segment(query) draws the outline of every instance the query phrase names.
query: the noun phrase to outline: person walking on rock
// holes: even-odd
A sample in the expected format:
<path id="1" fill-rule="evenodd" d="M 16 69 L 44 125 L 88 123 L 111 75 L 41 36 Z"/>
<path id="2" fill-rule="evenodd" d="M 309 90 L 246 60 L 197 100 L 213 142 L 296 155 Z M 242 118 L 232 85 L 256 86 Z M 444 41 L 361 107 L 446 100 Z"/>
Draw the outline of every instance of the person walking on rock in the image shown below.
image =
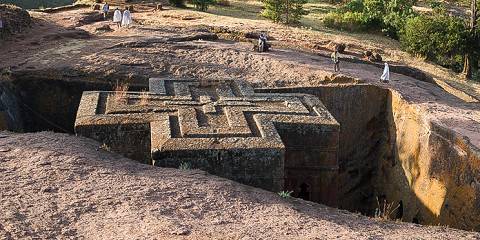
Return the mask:
<path id="1" fill-rule="evenodd" d="M 107 2 L 105 2 L 105 4 L 103 6 L 102 10 L 104 18 L 104 20 L 106 20 L 109 10 L 109 6 Z"/>
<path id="2" fill-rule="evenodd" d="M 128 26 L 132 23 L 132 19 L 131 14 L 127 7 L 126 7 L 123 13 L 122 24 L 123 27 L 130 27 Z"/>
<path id="3" fill-rule="evenodd" d="M 385 62 L 384 65 L 384 69 L 383 73 L 380 78 L 381 81 L 387 82 L 391 79 L 390 78 L 389 66 L 387 62 Z"/>
<path id="4" fill-rule="evenodd" d="M 331 58 L 334 64 L 334 72 L 336 72 L 340 71 L 339 64 L 339 54 L 337 49 L 336 48 L 332 54 L 331 53 Z"/>
<path id="5" fill-rule="evenodd" d="M 114 12 L 113 22 L 117 25 L 118 28 L 122 27 L 121 26 L 122 18 L 122 14 L 121 12 L 117 7 Z"/>

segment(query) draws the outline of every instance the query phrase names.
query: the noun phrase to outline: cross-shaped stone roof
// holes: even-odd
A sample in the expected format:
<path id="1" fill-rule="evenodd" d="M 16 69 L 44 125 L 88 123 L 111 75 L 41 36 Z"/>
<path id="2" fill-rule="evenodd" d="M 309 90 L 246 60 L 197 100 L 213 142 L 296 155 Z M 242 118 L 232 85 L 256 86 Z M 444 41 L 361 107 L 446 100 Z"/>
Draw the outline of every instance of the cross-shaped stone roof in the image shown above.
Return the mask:
<path id="1" fill-rule="evenodd" d="M 152 78 L 149 83 L 149 92 L 84 92 L 78 111 L 75 126 L 77 134 L 93 138 L 106 143 L 114 150 L 136 159 L 145 161 L 152 159 L 155 165 L 171 167 L 178 167 L 179 162 L 191 162 L 194 166 L 238 181 L 272 190 L 282 188 L 285 175 L 285 167 L 291 165 L 284 163 L 289 156 L 302 159 L 309 169 L 334 170 L 338 168 L 336 153 L 338 146 L 338 124 L 317 97 L 305 94 L 256 93 L 248 83 L 236 80 L 204 85 L 197 81 L 189 80 L 171 80 Z"/>

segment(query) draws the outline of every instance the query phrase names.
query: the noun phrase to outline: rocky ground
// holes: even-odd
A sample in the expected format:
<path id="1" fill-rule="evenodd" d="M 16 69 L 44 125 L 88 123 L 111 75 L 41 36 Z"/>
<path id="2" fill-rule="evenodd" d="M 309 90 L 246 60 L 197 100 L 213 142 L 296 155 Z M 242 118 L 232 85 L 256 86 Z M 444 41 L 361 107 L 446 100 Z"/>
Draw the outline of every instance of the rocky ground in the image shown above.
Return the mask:
<path id="1" fill-rule="evenodd" d="M 45 132 L 29 134 L 18 134 L 0 132 L 0 239 L 216 239 L 479 239 L 480 234 L 441 227 L 428 227 L 406 223 L 383 221 L 297 199 L 284 199 L 273 193 L 239 184 L 232 181 L 213 176 L 198 170 L 183 170 L 159 168 L 138 163 L 101 149 L 97 142 L 64 134 Z"/>
<path id="2" fill-rule="evenodd" d="M 246 238 L 285 238 L 436 239 L 480 238 L 477 234 L 436 227 L 422 227 L 410 224 L 383 222 L 298 200 L 284 200 L 271 193 L 247 187 L 197 171 L 180 171 L 139 165 L 98 149 L 97 143 L 64 135 L 45 133 L 19 135 L 4 133 L 0 141 L 0 200 L 1 208 L 7 214 L 0 214 L 0 237 L 5 238 L 134 238 Z M 392 73 L 390 83 L 378 82 L 382 69 L 372 65 L 354 61 L 341 61 L 341 75 L 331 75 L 332 66 L 325 50 L 313 51 L 295 46 L 306 40 L 312 43 L 327 37 L 292 28 L 287 28 L 267 22 L 200 13 L 188 10 L 168 10 L 155 13 L 150 5 L 137 5 L 132 27 L 117 29 L 110 21 L 100 21 L 98 14 L 87 9 L 76 9 L 52 13 L 30 12 L 33 17 L 33 27 L 29 30 L 9 37 L 0 43 L 0 70 L 11 73 L 30 71 L 53 77 L 78 76 L 96 76 L 114 81 L 145 81 L 147 77 L 195 78 L 210 79 L 245 79 L 257 86 L 313 86 L 321 84 L 362 83 L 374 84 L 398 92 L 410 104 L 421 111 L 425 118 L 452 129 L 470 142 L 471 147 L 478 150 L 480 143 L 479 90 L 474 86 L 447 79 L 450 73 L 435 71 L 435 82 L 425 82 L 406 75 Z M 262 30 L 267 28 L 275 39 L 273 51 L 266 53 L 253 53 L 251 42 L 235 41 L 235 34 Z M 219 27 L 227 30 L 225 35 L 211 30 Z M 392 61 L 402 57 L 404 53 L 389 57 Z M 382 48 L 371 44 L 367 42 L 368 47 Z"/>

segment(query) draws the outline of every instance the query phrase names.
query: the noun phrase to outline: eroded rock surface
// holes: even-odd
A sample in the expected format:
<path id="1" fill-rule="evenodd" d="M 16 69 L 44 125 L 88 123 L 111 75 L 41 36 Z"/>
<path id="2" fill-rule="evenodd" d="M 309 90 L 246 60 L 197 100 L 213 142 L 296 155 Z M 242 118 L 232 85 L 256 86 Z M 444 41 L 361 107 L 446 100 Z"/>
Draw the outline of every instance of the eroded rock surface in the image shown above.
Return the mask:
<path id="1" fill-rule="evenodd" d="M 0 132 L 0 210 L 0 238 L 5 239 L 39 238 L 44 239 L 58 238 L 115 239 L 173 239 L 177 238 L 198 239 L 227 238 L 232 239 L 294 239 L 370 239 L 374 237 L 385 239 L 478 239 L 480 234 L 441 227 L 427 227 L 409 223 L 378 221 L 364 216 L 326 207 L 322 205 L 295 199 L 284 199 L 273 193 L 243 185 L 207 174 L 198 170 L 184 171 L 140 164 L 100 149 L 100 143 L 67 135 L 48 132 L 29 134 L 16 134 Z"/>

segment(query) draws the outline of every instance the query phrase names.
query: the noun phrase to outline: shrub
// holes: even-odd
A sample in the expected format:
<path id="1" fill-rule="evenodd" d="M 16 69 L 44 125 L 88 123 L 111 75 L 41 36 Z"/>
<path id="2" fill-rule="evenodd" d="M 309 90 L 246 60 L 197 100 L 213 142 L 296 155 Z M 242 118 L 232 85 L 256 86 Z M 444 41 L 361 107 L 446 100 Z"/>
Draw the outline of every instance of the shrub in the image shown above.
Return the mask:
<path id="1" fill-rule="evenodd" d="M 170 4 L 171 5 L 177 7 L 182 7 L 182 8 L 186 6 L 185 4 L 185 0 L 168 0 Z"/>
<path id="2" fill-rule="evenodd" d="M 390 1 L 386 4 L 385 9 L 386 14 L 383 18 L 383 26 L 382 30 L 386 35 L 391 37 L 395 39 L 398 39 L 405 26 L 407 19 L 415 16 L 412 6 L 413 7 L 414 0 L 396 0 L 394 1 Z"/>
<path id="3" fill-rule="evenodd" d="M 195 8 L 198 10 L 203 11 L 207 11 L 209 6 L 215 3 L 215 0 L 191 0 L 192 4 L 194 4 Z"/>
<path id="4" fill-rule="evenodd" d="M 462 19 L 455 17 L 441 14 L 437 14 L 433 16 L 418 16 L 407 20 L 405 27 L 400 37 L 400 41 L 403 48 L 410 53 L 424 56 L 429 60 L 433 61 L 443 66 L 451 68 L 459 72 L 463 63 L 462 57 L 466 50 L 466 44 L 468 33 L 466 28 Z"/>
<path id="5" fill-rule="evenodd" d="M 282 191 L 277 193 L 280 197 L 285 198 L 290 198 L 292 193 L 294 192 L 292 191 Z"/>
<path id="6" fill-rule="evenodd" d="M 283 1 L 279 0 L 263 0 L 264 6 L 264 10 L 262 11 L 262 15 L 266 18 L 270 19 L 276 23 L 281 22 L 282 17 L 281 17 L 284 7 Z"/>
<path id="7" fill-rule="evenodd" d="M 263 0 L 264 5 L 264 9 L 262 12 L 262 16 L 271 20 L 278 23 L 286 23 L 284 24 L 298 23 L 302 16 L 307 14 L 303 7 L 304 4 L 307 3 L 307 0 Z"/>
<path id="8" fill-rule="evenodd" d="M 347 12 L 343 13 L 335 12 L 329 12 L 325 17 L 323 21 L 325 26 L 331 28 L 337 28 L 342 30 L 353 31 L 351 32 L 363 31 L 367 29 L 369 25 L 367 25 L 363 14 L 358 12 Z"/>
<path id="9" fill-rule="evenodd" d="M 394 38 L 398 38 L 399 33 L 403 28 L 407 19 L 413 15 L 413 11 L 412 8 L 413 4 L 412 0 L 397 0 L 393 1 L 377 0 L 352 0 L 346 4 L 335 14 L 332 13 L 325 18 L 324 22 L 327 27 L 336 27 L 344 30 L 355 31 L 380 30 L 389 36 Z"/>
<path id="10" fill-rule="evenodd" d="M 363 12 L 364 8 L 363 0 L 352 0 L 343 6 L 341 10 L 345 12 L 349 11 L 352 12 Z"/>
<path id="11" fill-rule="evenodd" d="M 363 3 L 364 7 L 363 14 L 366 21 L 369 25 L 376 26 L 381 26 L 382 22 L 383 22 L 384 8 L 384 4 L 383 0 L 364 0 Z"/>

